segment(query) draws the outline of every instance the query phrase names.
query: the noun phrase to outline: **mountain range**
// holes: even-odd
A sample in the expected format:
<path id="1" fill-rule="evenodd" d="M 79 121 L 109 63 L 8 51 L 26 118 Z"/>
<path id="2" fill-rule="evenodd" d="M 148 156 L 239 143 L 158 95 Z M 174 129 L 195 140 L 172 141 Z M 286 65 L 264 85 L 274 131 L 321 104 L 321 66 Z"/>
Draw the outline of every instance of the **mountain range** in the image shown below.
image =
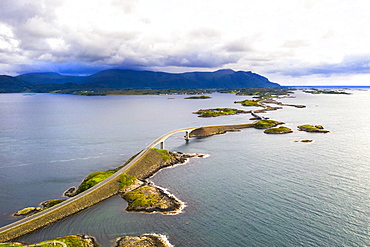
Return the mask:
<path id="1" fill-rule="evenodd" d="M 59 90 L 76 90 L 74 91 L 88 90 L 92 91 L 142 89 L 223 89 L 246 88 L 276 88 L 281 86 L 279 84 L 271 82 L 265 77 L 249 71 L 236 71 L 229 69 L 220 70 L 213 72 L 199 72 L 173 73 L 146 71 L 113 69 L 109 70 L 104 70 L 89 76 L 66 76 L 51 72 L 41 73 L 28 73 L 13 77 L 4 75 L 0 77 L 0 93 L 33 92 L 49 92 Z"/>

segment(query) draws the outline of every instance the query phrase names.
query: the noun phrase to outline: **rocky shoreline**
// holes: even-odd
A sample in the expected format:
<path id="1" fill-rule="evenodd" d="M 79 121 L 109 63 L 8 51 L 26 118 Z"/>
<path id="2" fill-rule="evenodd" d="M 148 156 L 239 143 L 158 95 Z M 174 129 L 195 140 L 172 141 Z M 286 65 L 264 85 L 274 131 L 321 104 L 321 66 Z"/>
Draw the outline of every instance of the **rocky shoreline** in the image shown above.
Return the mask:
<path id="1" fill-rule="evenodd" d="M 131 191 L 121 194 L 121 197 L 125 199 L 128 203 L 128 208 L 127 206 L 126 211 L 133 212 L 154 213 L 173 214 L 179 214 L 184 207 L 184 203 L 180 201 L 172 195 L 167 193 L 166 191 L 160 188 L 150 182 L 146 184 Z"/>
<path id="2" fill-rule="evenodd" d="M 297 130 L 309 132 L 326 133 L 329 133 L 330 131 L 323 129 L 325 128 L 321 125 L 314 125 L 304 124 L 306 125 L 301 125 L 297 127 L 299 129 Z"/>
<path id="3" fill-rule="evenodd" d="M 6 246 L 10 247 L 17 246 L 41 246 L 45 245 L 50 246 L 58 246 L 63 245 L 61 246 L 86 247 L 97 247 L 101 246 L 99 245 L 94 237 L 89 235 L 82 234 L 79 234 L 75 235 L 71 235 L 62 237 L 58 237 L 54 239 L 44 241 L 37 243 L 32 244 L 16 242 L 6 243 L 0 243 L 0 246 Z"/>
<path id="4" fill-rule="evenodd" d="M 136 176 L 135 182 L 129 186 L 125 186 L 121 191 L 121 197 L 128 202 L 128 206 L 125 211 L 134 212 L 151 213 L 174 214 L 178 214 L 184 208 L 185 204 L 179 200 L 173 195 L 169 193 L 165 190 L 155 185 L 151 182 L 147 180 L 160 170 L 166 168 L 185 163 L 191 158 L 197 157 L 202 158 L 206 155 L 200 154 L 186 154 L 179 152 L 170 152 L 166 150 L 153 151 L 155 152 L 159 152 L 164 156 L 156 165 L 149 165 L 145 171 L 145 173 L 140 176 Z M 166 162 L 163 158 L 166 157 Z"/>
<path id="5" fill-rule="evenodd" d="M 143 234 L 145 235 L 135 236 L 128 236 L 122 237 L 117 239 L 115 245 L 112 247 L 135 247 L 139 246 L 144 247 L 172 247 L 172 246 L 168 241 L 166 237 L 162 235 L 152 234 Z"/>
<path id="6" fill-rule="evenodd" d="M 39 205 L 41 206 L 37 207 L 28 207 L 20 210 L 14 213 L 13 216 L 28 216 L 32 215 L 41 211 L 49 208 L 62 202 L 66 200 L 67 199 L 53 199 L 55 200 L 50 200 L 42 202 Z"/>

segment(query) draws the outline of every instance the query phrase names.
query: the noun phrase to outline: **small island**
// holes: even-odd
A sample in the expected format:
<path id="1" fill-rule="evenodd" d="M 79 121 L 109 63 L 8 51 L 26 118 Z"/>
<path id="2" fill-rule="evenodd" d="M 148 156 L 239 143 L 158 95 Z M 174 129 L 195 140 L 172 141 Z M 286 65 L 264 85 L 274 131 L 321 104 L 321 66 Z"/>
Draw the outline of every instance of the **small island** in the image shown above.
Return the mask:
<path id="1" fill-rule="evenodd" d="M 242 101 L 236 101 L 233 103 L 239 103 L 243 105 L 241 106 L 262 106 L 259 102 L 259 100 L 244 100 Z"/>
<path id="2" fill-rule="evenodd" d="M 13 216 L 28 216 L 36 213 L 54 206 L 66 200 L 67 199 L 53 199 L 55 200 L 50 200 L 42 202 L 39 207 L 28 207 L 20 210 L 13 214 Z"/>
<path id="3" fill-rule="evenodd" d="M 305 124 L 306 125 L 301 125 L 297 127 L 299 129 L 297 130 L 309 132 L 326 133 L 329 133 L 330 131 L 324 129 L 323 126 L 319 125 L 315 125 Z"/>
<path id="4" fill-rule="evenodd" d="M 115 243 L 114 247 L 132 247 L 136 246 L 147 247 L 168 247 L 172 246 L 168 241 L 166 237 L 161 235 L 153 234 L 143 234 L 145 235 L 137 236 L 127 236 L 116 239 L 116 245 Z"/>
<path id="5" fill-rule="evenodd" d="M 203 96 L 192 96 L 184 98 L 185 99 L 210 99 L 211 97 L 210 96 L 206 96 L 202 95 Z"/>
<path id="6" fill-rule="evenodd" d="M 233 115 L 240 114 L 251 113 L 251 111 L 247 111 L 231 108 L 216 108 L 212 109 L 201 109 L 195 112 L 192 113 L 200 115 L 197 117 L 216 117 L 226 115 Z"/>
<path id="7" fill-rule="evenodd" d="M 293 133 L 293 132 L 290 128 L 286 127 L 282 127 L 284 126 L 280 127 L 267 129 L 264 131 L 264 133 L 269 134 L 282 134 Z"/>
<path id="8" fill-rule="evenodd" d="M 87 235 L 79 234 L 77 235 L 72 235 L 63 237 L 59 237 L 54 239 L 48 240 L 33 244 L 25 244 L 17 242 L 7 243 L 0 243 L 0 246 L 9 247 L 30 246 L 60 246 L 87 247 L 98 247 L 100 246 L 96 241 L 94 237 Z"/>
<path id="9" fill-rule="evenodd" d="M 136 189 L 130 191 L 126 193 L 122 194 L 122 198 L 124 198 L 128 203 L 127 211 L 139 212 L 150 213 L 155 213 L 157 212 L 165 214 L 175 214 L 180 212 L 184 206 L 184 204 L 176 199 L 174 196 L 167 193 L 162 189 L 153 185 L 149 183 Z"/>
<path id="10" fill-rule="evenodd" d="M 309 143 L 313 142 L 313 140 L 305 139 L 301 140 L 295 140 L 292 142 L 300 142 L 305 143 Z"/>
<path id="11" fill-rule="evenodd" d="M 346 91 L 330 90 L 322 90 L 316 89 L 313 89 L 309 90 L 305 90 L 302 92 L 313 94 L 340 94 L 349 95 L 352 93 L 344 92 Z"/>
<path id="12" fill-rule="evenodd" d="M 268 129 L 274 127 L 278 126 L 277 125 L 283 124 L 285 123 L 274 120 L 267 119 L 264 119 L 257 121 L 253 123 L 253 127 L 257 129 Z"/>

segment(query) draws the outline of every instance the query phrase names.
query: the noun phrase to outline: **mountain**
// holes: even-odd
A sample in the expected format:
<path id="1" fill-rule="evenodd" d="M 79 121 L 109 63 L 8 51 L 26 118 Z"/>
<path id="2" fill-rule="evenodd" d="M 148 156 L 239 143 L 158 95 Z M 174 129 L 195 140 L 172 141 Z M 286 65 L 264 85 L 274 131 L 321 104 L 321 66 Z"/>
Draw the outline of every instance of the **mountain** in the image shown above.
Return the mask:
<path id="1" fill-rule="evenodd" d="M 270 82 L 268 79 L 260 75 L 250 72 L 227 70 L 220 70 L 213 72 L 192 72 L 176 74 L 177 73 L 171 73 L 147 71 L 123 70 L 114 69 L 116 70 L 105 70 L 89 76 L 81 85 L 83 88 L 90 89 L 204 89 L 215 88 L 224 89 L 228 88 L 273 87 L 280 87 L 278 84 Z"/>
<path id="2" fill-rule="evenodd" d="M 199 72 L 173 73 L 146 71 L 112 69 L 110 70 L 104 70 L 89 76 L 65 76 L 55 73 L 31 73 L 20 75 L 16 77 L 4 76 L 0 77 L 0 88 L 1 92 L 21 92 L 26 91 L 47 92 L 58 90 L 103 90 L 126 89 L 223 89 L 246 88 L 260 88 L 264 87 L 271 88 L 276 88 L 281 86 L 276 83 L 270 82 L 267 78 L 252 72 L 238 71 L 234 71 L 230 69 L 220 70 L 213 72 Z"/>
<path id="3" fill-rule="evenodd" d="M 46 72 L 44 73 L 28 73 L 20 75 L 15 78 L 17 78 L 21 79 L 30 83 L 37 84 L 55 84 L 74 83 L 78 83 L 82 81 L 87 77 L 83 76 L 64 76 L 57 73 L 50 72 Z"/>
<path id="4" fill-rule="evenodd" d="M 29 83 L 25 81 L 15 77 L 3 75 L 0 75 L 0 93 L 12 93 L 28 91 L 32 89 L 32 85 Z"/>

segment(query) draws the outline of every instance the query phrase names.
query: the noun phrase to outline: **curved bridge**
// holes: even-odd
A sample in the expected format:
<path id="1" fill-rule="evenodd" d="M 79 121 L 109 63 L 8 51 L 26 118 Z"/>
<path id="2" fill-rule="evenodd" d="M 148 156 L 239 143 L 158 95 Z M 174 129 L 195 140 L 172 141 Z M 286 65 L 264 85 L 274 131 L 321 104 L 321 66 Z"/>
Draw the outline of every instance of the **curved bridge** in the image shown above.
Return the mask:
<path id="1" fill-rule="evenodd" d="M 127 169 L 134 165 L 152 148 L 159 144 L 163 150 L 164 146 L 164 141 L 173 134 L 186 131 L 185 140 L 189 138 L 189 133 L 193 130 L 201 127 L 195 127 L 193 128 L 185 128 L 169 132 L 158 138 L 141 151 L 138 155 L 110 177 L 91 188 L 63 202 L 48 209 L 0 228 L 0 243 L 5 242 L 20 237 L 45 226 L 91 206 L 118 193 L 119 187 L 118 181 L 121 175 L 126 172 Z"/>

